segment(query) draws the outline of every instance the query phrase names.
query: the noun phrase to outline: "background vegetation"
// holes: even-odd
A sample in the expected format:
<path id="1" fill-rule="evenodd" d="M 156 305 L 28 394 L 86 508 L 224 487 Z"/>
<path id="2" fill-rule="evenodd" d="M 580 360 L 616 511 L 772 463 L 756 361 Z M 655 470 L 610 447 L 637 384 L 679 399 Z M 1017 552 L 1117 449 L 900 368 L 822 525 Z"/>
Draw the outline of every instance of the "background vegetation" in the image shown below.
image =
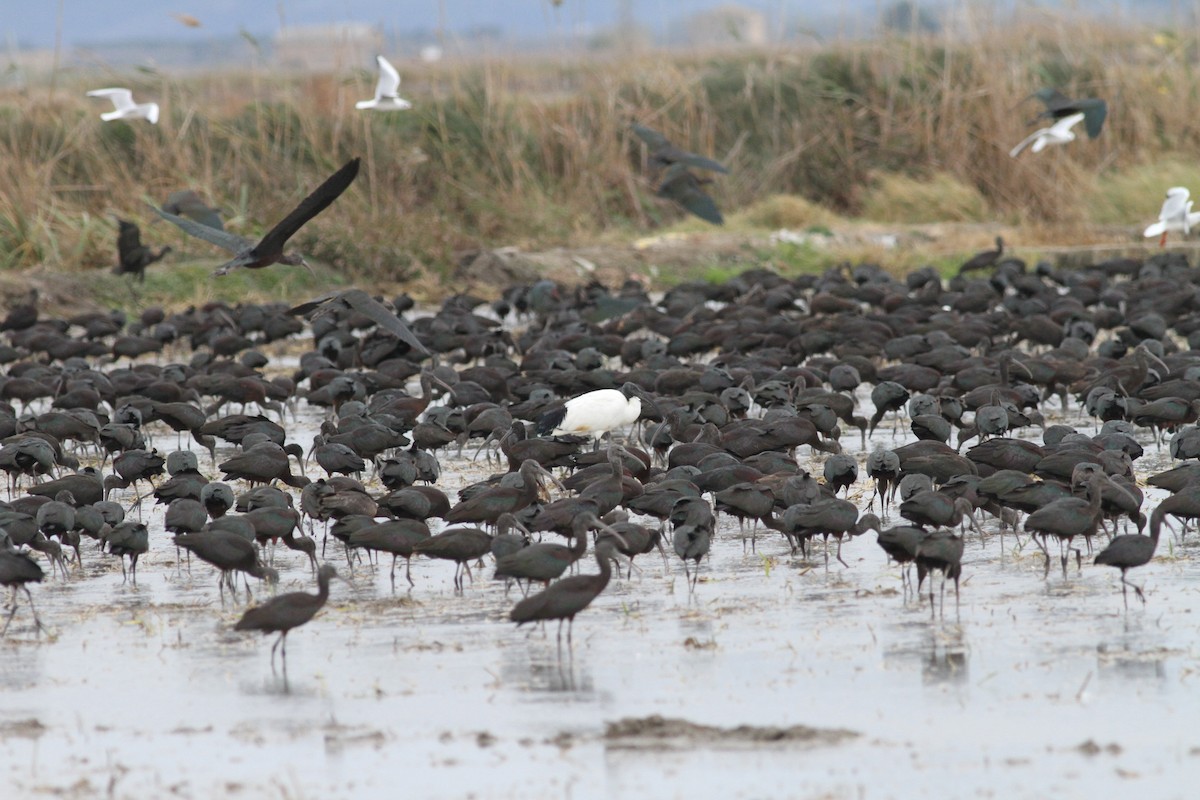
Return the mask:
<path id="1" fill-rule="evenodd" d="M 185 245 L 178 232 L 151 222 L 144 205 L 182 187 L 196 188 L 222 208 L 234 229 L 253 237 L 350 156 L 363 155 L 365 169 L 353 189 L 298 237 L 300 248 L 355 278 L 383 280 L 444 271 L 466 249 L 515 245 L 531 249 L 629 239 L 680 219 L 680 212 L 656 199 L 641 169 L 645 151 L 626 125 L 633 118 L 665 132 L 679 145 L 722 159 L 732 170 L 711 188 L 735 226 L 832 225 L 848 216 L 897 223 L 988 221 L 1053 229 L 1064 241 L 1089 225 L 1118 224 L 1134 229 L 1151 221 L 1167 186 L 1190 183 L 1199 192 L 1200 98 L 1196 40 L 1153 31 L 1049 23 L 1033 27 L 831 44 L 785 51 L 700 55 L 658 54 L 624 60 L 402 65 L 402 94 L 414 102 L 414 111 L 374 115 L 353 110 L 354 101 L 370 95 L 374 75 L 282 75 L 265 71 L 180 78 L 149 73 L 78 76 L 0 96 L 0 268 L 94 269 L 114 262 L 114 213 L 140 222 L 152 242 Z M 1012 160 L 1007 151 L 1028 133 L 1037 106 L 1024 98 L 1041 85 L 1109 99 L 1110 115 L 1100 138 Z M 163 106 L 160 124 L 100 122 L 104 103 L 84 97 L 87 88 L 123 84 Z M 186 243 L 187 251 L 207 255 L 207 245 Z"/>

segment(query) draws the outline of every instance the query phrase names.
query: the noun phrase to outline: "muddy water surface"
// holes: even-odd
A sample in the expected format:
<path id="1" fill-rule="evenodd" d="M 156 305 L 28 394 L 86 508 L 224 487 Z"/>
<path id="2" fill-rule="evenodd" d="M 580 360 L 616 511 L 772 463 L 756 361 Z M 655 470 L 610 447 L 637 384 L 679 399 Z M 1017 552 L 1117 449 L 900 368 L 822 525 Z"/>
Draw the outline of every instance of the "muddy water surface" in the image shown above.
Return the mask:
<path id="1" fill-rule="evenodd" d="M 694 596 L 689 595 L 678 558 L 640 557 L 632 578 L 617 580 L 575 624 L 573 648 L 558 647 L 554 631 L 516 630 L 505 618 L 519 594 L 491 581 L 489 564 L 457 595 L 450 562 L 414 561 L 415 588 L 388 582 L 388 563 L 347 568 L 340 549 L 327 552 L 350 582 L 335 582 L 327 610 L 291 636 L 286 675 L 271 668 L 270 639 L 231 631 L 246 604 L 220 601 L 215 572 L 199 562 L 181 568 L 162 526 L 162 509 L 145 504 L 153 548 L 140 564 L 138 586 L 124 584 L 117 561 L 84 544 L 84 569 L 32 588 L 48 632 L 37 637 L 24 607 L 0 647 L 0 767 L 7 797 L 722 797 L 1192 797 L 1200 770 L 1200 591 L 1197 536 L 1164 540 L 1153 563 L 1135 573 L 1149 600 L 1124 611 L 1116 572 L 1089 565 L 1044 573 L 1042 553 L 987 523 L 987 544 L 968 538 L 960 607 L 950 586 L 943 617 L 903 591 L 899 568 L 888 564 L 870 532 L 842 549 L 849 567 L 825 566 L 820 545 L 810 561 L 791 555 L 778 534 L 760 534 L 755 550 L 747 547 L 735 521 L 724 519 Z M 274 561 L 284 577 L 278 591 L 315 590 L 303 555 L 280 549 Z M 441 485 L 451 489 L 489 473 L 488 465 L 445 455 Z M 301 409 L 292 439 L 307 445 L 321 418 L 317 409 Z M 1142 477 L 1169 465 L 1147 440 L 1148 455 L 1137 464 Z M 155 442 L 161 452 L 174 448 L 173 433 Z M 876 437 L 894 445 L 890 428 Z"/>

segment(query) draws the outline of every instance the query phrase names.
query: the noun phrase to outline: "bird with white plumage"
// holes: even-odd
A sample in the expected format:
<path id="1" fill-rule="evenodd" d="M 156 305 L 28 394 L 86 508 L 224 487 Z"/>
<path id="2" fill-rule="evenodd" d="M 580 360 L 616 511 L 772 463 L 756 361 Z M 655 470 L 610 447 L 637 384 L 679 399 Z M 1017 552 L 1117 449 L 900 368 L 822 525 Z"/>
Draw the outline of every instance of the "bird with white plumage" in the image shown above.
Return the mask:
<path id="1" fill-rule="evenodd" d="M 411 103 L 398 96 L 398 92 L 401 80 L 397 70 L 388 60 L 381 55 L 377 55 L 376 58 L 380 73 L 373 99 L 356 102 L 356 108 L 362 110 L 390 111 L 411 109 Z"/>
<path id="2" fill-rule="evenodd" d="M 1070 129 L 1085 119 L 1085 113 L 1079 112 L 1062 118 L 1050 127 L 1040 129 L 1031 134 L 1015 146 L 1010 152 L 1010 157 L 1015 157 L 1028 146 L 1033 153 L 1039 153 L 1049 145 L 1063 145 L 1075 140 L 1077 135 Z"/>
<path id="3" fill-rule="evenodd" d="M 104 121 L 110 121 L 121 119 L 145 118 L 152 124 L 157 124 L 159 113 L 159 105 L 153 102 L 138 104 L 134 103 L 131 90 L 124 88 L 106 88 L 87 92 L 87 96 L 108 98 L 114 105 L 114 111 L 102 113 L 99 117 Z"/>
<path id="4" fill-rule="evenodd" d="M 1146 228 L 1144 238 L 1160 237 L 1160 246 L 1165 246 L 1167 236 L 1169 232 L 1178 232 L 1186 237 L 1192 228 L 1200 225 L 1200 212 L 1191 212 L 1192 204 L 1188 188 L 1177 186 L 1168 189 L 1157 221 Z"/>
<path id="5" fill-rule="evenodd" d="M 603 389 L 591 391 L 568 400 L 559 407 L 546 412 L 537 420 L 536 431 L 538 435 L 590 434 L 598 438 L 613 431 L 632 425 L 641 415 L 643 401 L 662 415 L 657 405 L 642 388 L 632 383 L 626 383 L 619 389 Z"/>

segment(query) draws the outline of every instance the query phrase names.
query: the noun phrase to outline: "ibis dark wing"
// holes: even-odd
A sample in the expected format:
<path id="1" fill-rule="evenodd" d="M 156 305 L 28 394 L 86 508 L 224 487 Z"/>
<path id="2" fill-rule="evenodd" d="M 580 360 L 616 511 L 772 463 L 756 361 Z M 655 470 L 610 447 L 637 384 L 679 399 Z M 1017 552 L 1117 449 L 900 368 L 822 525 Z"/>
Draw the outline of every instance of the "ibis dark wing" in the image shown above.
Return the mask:
<path id="1" fill-rule="evenodd" d="M 686 166 L 728 174 L 728 168 L 712 159 L 674 147 L 669 147 L 656 153 L 657 158 L 665 162 L 682 164 Z"/>
<path id="2" fill-rule="evenodd" d="M 1031 94 L 1044 104 L 1045 110 L 1039 114 L 1038 118 L 1060 119 L 1076 113 L 1083 113 L 1085 128 L 1090 138 L 1094 139 L 1100 134 L 1107 115 L 1107 104 L 1105 100 L 1097 98 L 1072 99 L 1054 88 L 1043 88 Z"/>
<path id="3" fill-rule="evenodd" d="M 190 189 L 171 192 L 163 206 L 163 210 L 173 214 L 187 217 L 203 225 L 223 231 L 223 223 L 217 210 L 207 205 L 195 191 Z"/>
<path id="4" fill-rule="evenodd" d="M 190 235 L 212 243 L 232 253 L 238 254 L 249 250 L 254 243 L 243 237 L 180 217 L 151 205 L 152 210 L 161 217 L 174 224 Z"/>
<path id="5" fill-rule="evenodd" d="M 294 315 L 308 313 L 317 309 L 321 306 L 337 302 L 349 307 L 371 320 L 378 326 L 409 346 L 414 351 L 422 355 L 428 355 L 428 351 L 403 321 L 395 314 L 364 291 L 359 289 L 349 289 L 344 291 L 331 293 L 293 307 L 289 312 Z"/>
<path id="6" fill-rule="evenodd" d="M 1071 106 L 1073 101 L 1057 89 L 1046 87 L 1035 92 L 1029 97 L 1035 97 L 1044 104 L 1046 112 L 1043 116 L 1052 116 L 1057 112 L 1065 109 Z"/>
<path id="7" fill-rule="evenodd" d="M 309 301 L 296 305 L 289 309 L 288 313 L 291 315 L 306 315 L 324 305 L 330 301 L 341 297 L 342 292 L 334 291 Z"/>
<path id="8" fill-rule="evenodd" d="M 326 208 L 343 193 L 355 179 L 359 171 L 360 159 L 355 157 L 327 179 L 279 223 L 266 234 L 253 250 L 253 255 L 261 257 L 282 253 L 284 245 L 301 227 Z"/>
<path id="9" fill-rule="evenodd" d="M 713 224 L 723 224 L 723 218 L 713 199 L 702 190 L 699 180 L 681 164 L 676 164 L 668 169 L 665 177 L 657 192 L 659 196 L 673 200 L 690 213 Z"/>
<path id="10" fill-rule="evenodd" d="M 635 134 L 653 149 L 658 150 L 672 147 L 669 141 L 663 134 L 635 122 L 630 125 Z"/>
<path id="11" fill-rule="evenodd" d="M 1077 102 L 1078 111 L 1084 112 L 1084 120 L 1085 128 L 1090 138 L 1094 139 L 1100 134 L 1107 115 L 1107 102 L 1101 99 L 1091 98 Z"/>

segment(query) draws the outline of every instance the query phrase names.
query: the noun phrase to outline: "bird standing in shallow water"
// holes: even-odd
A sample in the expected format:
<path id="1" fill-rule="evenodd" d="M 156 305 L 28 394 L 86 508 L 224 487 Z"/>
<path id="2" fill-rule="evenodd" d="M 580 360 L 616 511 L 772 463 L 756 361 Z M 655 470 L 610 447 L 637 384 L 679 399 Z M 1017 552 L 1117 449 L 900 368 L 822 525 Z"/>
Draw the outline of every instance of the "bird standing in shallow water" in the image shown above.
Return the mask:
<path id="1" fill-rule="evenodd" d="M 17 600 L 16 593 L 19 588 L 26 594 L 38 633 L 44 628 L 37 615 L 27 584 L 31 582 L 41 582 L 45 575 L 39 564 L 27 554 L 13 549 L 6 533 L 0 532 L 0 585 L 13 589 L 12 606 L 0 635 L 5 635 L 17 610 Z"/>
<path id="2" fill-rule="evenodd" d="M 155 213 L 173 223 L 189 234 L 219 246 L 235 254 L 234 258 L 219 266 L 212 274 L 222 276 L 239 267 L 260 268 L 276 263 L 311 268 L 300 253 L 293 251 L 285 252 L 284 248 L 288 240 L 308 222 L 335 201 L 355 179 L 359 171 L 360 159 L 355 157 L 327 179 L 256 244 L 243 237 L 180 217 L 153 206 Z"/>
<path id="3" fill-rule="evenodd" d="M 592 602 L 608 585 L 612 574 L 611 561 L 615 555 L 615 542 L 611 539 L 604 539 L 597 544 L 594 551 L 600 570 L 598 574 L 577 575 L 559 580 L 543 591 L 519 601 L 510 612 L 509 618 L 519 626 L 531 622 L 559 619 L 558 641 L 561 645 L 561 632 L 563 620 L 568 621 L 568 647 L 571 647 L 574 616 L 589 606 Z M 612 534 L 615 539 L 620 535 Z"/>
<path id="4" fill-rule="evenodd" d="M 1176 495 L 1166 499 L 1156 507 L 1150 518 L 1150 537 L 1139 534 L 1127 534 L 1116 536 L 1094 559 L 1094 564 L 1111 566 L 1120 569 L 1123 599 L 1128 609 L 1127 587 L 1132 587 L 1140 600 L 1146 603 L 1143 588 L 1127 581 L 1127 570 L 1145 565 L 1152 559 L 1157 547 L 1164 516 L 1172 511 L 1172 502 Z"/>
<path id="5" fill-rule="evenodd" d="M 286 675 L 286 636 L 290 630 L 306 623 L 324 606 L 328 598 L 330 581 L 338 576 L 335 566 L 324 564 L 318 572 L 318 592 L 315 596 L 304 592 L 294 592 L 280 595 L 246 612 L 235 626 L 235 630 L 261 631 L 265 634 L 279 632 L 280 636 L 271 649 L 271 664 L 274 671 L 275 651 L 282 645 L 282 663 Z"/>
<path id="6" fill-rule="evenodd" d="M 536 431 L 538 435 L 591 434 L 598 438 L 613 431 L 633 424 L 641 415 L 643 401 L 661 414 L 655 401 L 640 387 L 632 383 L 626 383 L 619 389 L 600 389 L 580 395 L 565 402 L 561 407 L 546 412 L 537 420 Z"/>
<path id="7" fill-rule="evenodd" d="M 964 548 L 962 539 L 947 530 L 937 530 L 930 533 L 917 544 L 915 554 L 918 576 L 918 598 L 920 593 L 920 588 L 926 575 L 933 571 L 942 571 L 944 576 L 941 589 L 942 611 L 944 617 L 944 603 L 945 581 L 951 579 L 955 582 L 956 592 L 956 608 L 959 600 L 959 587 L 962 568 L 961 561 Z M 930 603 L 933 614 L 933 582 L 931 578 Z"/>

